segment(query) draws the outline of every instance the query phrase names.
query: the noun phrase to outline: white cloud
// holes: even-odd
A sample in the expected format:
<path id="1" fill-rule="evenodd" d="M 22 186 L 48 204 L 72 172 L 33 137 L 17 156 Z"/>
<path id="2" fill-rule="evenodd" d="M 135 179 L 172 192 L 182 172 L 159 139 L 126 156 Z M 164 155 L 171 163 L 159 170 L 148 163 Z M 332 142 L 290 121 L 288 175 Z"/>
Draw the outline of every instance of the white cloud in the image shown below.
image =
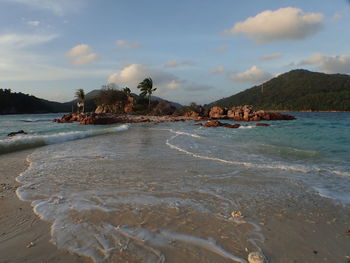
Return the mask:
<path id="1" fill-rule="evenodd" d="M 77 57 L 73 59 L 73 64 L 76 65 L 86 65 L 91 63 L 97 59 L 98 57 L 99 56 L 95 53 L 90 53 L 92 54 L 89 54 Z"/>
<path id="2" fill-rule="evenodd" d="M 108 81 L 110 83 L 114 83 L 122 85 L 126 85 L 135 91 L 138 84 L 144 79 L 150 76 L 153 80 L 155 87 L 159 88 L 159 91 L 166 90 L 171 90 L 178 89 L 184 81 L 180 79 L 176 76 L 170 73 L 141 64 L 132 64 L 125 67 L 121 70 L 109 76 Z"/>
<path id="3" fill-rule="evenodd" d="M 78 56 L 85 55 L 91 51 L 91 47 L 89 45 L 85 44 L 79 44 L 70 49 L 67 55 L 73 57 Z"/>
<path id="4" fill-rule="evenodd" d="M 83 1 L 79 0 L 0 0 L 0 2 L 19 3 L 35 9 L 43 10 L 47 10 L 55 14 L 60 16 L 65 14 L 67 12 L 75 12 L 80 10 L 83 6 Z"/>
<path id="5" fill-rule="evenodd" d="M 320 31 L 323 27 L 324 16 L 320 13 L 305 13 L 302 9 L 291 7 L 286 7 L 274 11 L 268 10 L 262 12 L 253 17 L 249 17 L 244 21 L 236 23 L 231 29 L 224 31 L 228 34 L 234 34 L 241 33 L 246 35 L 258 43 L 263 43 L 276 41 L 297 40 L 304 39 Z"/>
<path id="6" fill-rule="evenodd" d="M 91 63 L 96 60 L 97 60 L 98 56 L 96 53 L 92 53 L 91 50 L 92 50 L 90 46 L 86 44 L 81 44 L 72 48 L 67 52 L 67 56 L 70 57 L 71 61 L 74 65 L 86 65 Z"/>
<path id="7" fill-rule="evenodd" d="M 350 74 L 350 56 L 348 55 L 327 56 L 322 54 L 314 54 L 314 55 L 306 59 L 301 61 L 298 65 L 301 66 L 310 65 L 315 66 L 316 69 L 327 73 L 337 73 Z"/>
<path id="8" fill-rule="evenodd" d="M 216 48 L 211 50 L 209 50 L 210 55 L 211 54 L 216 54 L 223 53 L 227 51 L 228 51 L 229 47 L 226 45 L 222 45 Z"/>
<path id="9" fill-rule="evenodd" d="M 143 46 L 141 43 L 137 42 L 129 42 L 125 40 L 117 40 L 116 43 L 116 45 L 120 46 L 120 47 L 132 49 L 139 48 Z"/>
<path id="10" fill-rule="evenodd" d="M 219 66 L 209 71 L 210 74 L 215 75 L 220 74 L 225 72 L 225 67 L 223 66 Z"/>
<path id="11" fill-rule="evenodd" d="M 175 68 L 185 66 L 193 66 L 194 64 L 194 62 L 190 61 L 184 61 L 170 60 L 165 63 L 164 67 L 169 68 Z"/>
<path id="12" fill-rule="evenodd" d="M 271 54 L 265 55 L 260 58 L 262 60 L 270 60 L 279 58 L 283 56 L 283 54 L 281 53 L 275 53 Z"/>
<path id="13" fill-rule="evenodd" d="M 26 49 L 29 47 L 43 45 L 55 39 L 58 35 L 37 35 L 7 34 L 5 35 L 0 35 L 0 82 L 41 81 L 72 79 L 80 78 L 103 77 L 107 76 L 112 72 L 105 70 L 81 70 L 69 68 L 63 68 L 51 65 L 50 61 L 55 58 L 43 56 Z"/>
<path id="14" fill-rule="evenodd" d="M 254 65 L 251 68 L 244 72 L 232 75 L 231 78 L 232 80 L 240 82 L 247 82 L 255 84 L 269 80 L 272 76 L 270 73 L 266 72 L 260 68 Z"/>
<path id="15" fill-rule="evenodd" d="M 58 37 L 58 35 L 36 35 L 16 34 L 3 34 L 5 35 L 0 35 L 0 47 L 13 50 L 14 49 L 19 49 L 34 45 L 37 45 L 46 43 Z"/>
<path id="16" fill-rule="evenodd" d="M 31 21 L 27 21 L 26 24 L 33 26 L 39 26 L 40 25 L 40 21 L 36 20 L 29 20 Z"/>

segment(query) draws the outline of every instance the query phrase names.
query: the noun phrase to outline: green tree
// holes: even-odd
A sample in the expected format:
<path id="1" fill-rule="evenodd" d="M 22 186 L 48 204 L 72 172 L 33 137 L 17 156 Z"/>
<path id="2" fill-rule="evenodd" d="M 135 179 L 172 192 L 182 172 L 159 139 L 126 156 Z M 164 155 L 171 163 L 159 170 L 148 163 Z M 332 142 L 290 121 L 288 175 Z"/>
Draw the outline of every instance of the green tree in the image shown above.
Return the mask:
<path id="1" fill-rule="evenodd" d="M 144 96 L 148 95 L 148 110 L 150 110 L 151 104 L 151 97 L 152 93 L 157 89 L 155 88 L 153 88 L 153 81 L 150 77 L 145 79 L 136 87 L 141 90 L 140 96 L 142 97 L 146 97 Z"/>
<path id="2" fill-rule="evenodd" d="M 132 95 L 131 94 L 131 90 L 127 87 L 125 87 L 122 91 L 128 96 Z"/>
<path id="3" fill-rule="evenodd" d="M 82 103 L 83 111 L 84 113 L 85 105 L 85 93 L 83 89 L 78 89 L 75 93 L 75 97 L 78 99 L 79 103 Z"/>

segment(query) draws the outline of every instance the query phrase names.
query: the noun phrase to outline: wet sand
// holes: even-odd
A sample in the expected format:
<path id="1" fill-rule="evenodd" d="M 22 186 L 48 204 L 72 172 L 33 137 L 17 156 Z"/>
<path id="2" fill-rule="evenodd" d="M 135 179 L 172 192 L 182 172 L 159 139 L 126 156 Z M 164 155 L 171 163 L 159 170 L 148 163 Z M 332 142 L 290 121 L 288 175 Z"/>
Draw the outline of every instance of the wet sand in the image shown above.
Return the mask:
<path id="1" fill-rule="evenodd" d="M 283 195 L 277 204 L 275 200 L 270 203 L 265 200 L 256 200 L 245 207 L 242 203 L 240 208 L 245 220 L 256 222 L 261 228 L 261 232 L 267 240 L 257 243 L 271 262 L 295 263 L 293 262 L 310 263 L 328 262 L 333 263 L 350 263 L 350 237 L 347 233 L 350 228 L 350 211 L 349 206 L 346 207 L 336 203 L 329 199 L 320 197 L 311 191 L 299 185 L 292 196 Z M 32 208 L 28 202 L 20 201 L 15 194 L 16 188 L 19 184 L 15 181 L 15 177 L 27 167 L 26 157 L 29 151 L 0 155 L 0 211 L 0 262 L 4 263 L 15 262 L 79 262 L 84 263 L 92 261 L 77 255 L 73 255 L 67 251 L 59 249 L 49 242 L 50 238 L 50 228 L 49 224 L 41 220 L 33 213 Z M 257 184 L 257 190 L 265 184 L 272 184 L 263 178 L 253 182 L 243 179 L 242 184 Z M 245 248 L 240 247 L 236 254 L 246 259 L 252 247 Z M 207 258 L 199 262 L 214 262 Z M 134 262 L 131 254 L 128 262 Z M 174 262 L 174 259 L 168 258 L 167 262 Z M 100 215 L 96 214 L 97 221 Z M 233 249 L 227 246 L 227 250 Z M 178 259 L 181 255 L 175 255 Z"/>
<path id="2" fill-rule="evenodd" d="M 0 247 L 0 263 L 42 263 L 46 262 L 55 263 L 61 262 L 68 263 L 76 262 L 81 263 L 86 263 L 92 261 L 83 257 L 71 254 L 67 251 L 57 249 L 50 241 L 50 225 L 40 219 L 35 215 L 29 202 L 25 202 L 18 199 L 15 192 L 18 184 L 15 179 L 18 174 L 25 170 L 27 166 L 26 156 L 31 152 L 26 151 L 2 155 L 0 155 Z"/>

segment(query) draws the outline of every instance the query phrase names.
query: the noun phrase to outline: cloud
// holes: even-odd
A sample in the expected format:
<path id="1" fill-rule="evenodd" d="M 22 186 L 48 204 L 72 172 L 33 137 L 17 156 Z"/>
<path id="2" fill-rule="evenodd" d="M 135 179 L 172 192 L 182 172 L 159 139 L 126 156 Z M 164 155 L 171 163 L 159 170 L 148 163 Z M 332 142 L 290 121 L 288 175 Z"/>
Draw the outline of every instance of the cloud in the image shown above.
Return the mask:
<path id="1" fill-rule="evenodd" d="M 298 66 L 303 66 L 310 65 L 315 66 L 317 70 L 322 71 L 328 73 L 338 73 L 349 74 L 350 72 L 350 56 L 348 55 L 327 56 L 322 54 L 314 54 L 314 55 L 298 63 Z"/>
<path id="2" fill-rule="evenodd" d="M 70 79 L 85 78 L 104 77 L 110 74 L 111 70 L 80 70 L 73 68 L 62 68 L 53 65 L 57 61 L 51 56 L 47 57 L 33 52 L 32 50 L 28 50 L 28 47 L 44 45 L 58 37 L 57 35 L 42 35 L 10 34 L 6 34 L 4 35 L 0 35 L 0 82 L 10 82 L 33 81 L 45 81 Z M 53 64 L 49 64 L 51 60 Z"/>
<path id="3" fill-rule="evenodd" d="M 239 82 L 247 82 L 255 84 L 269 80 L 272 76 L 270 73 L 266 72 L 255 65 L 251 67 L 251 68 L 244 72 L 232 75 L 231 78 L 233 80 Z"/>
<path id="4" fill-rule="evenodd" d="M 89 45 L 83 44 L 79 44 L 81 45 L 77 45 L 70 49 L 70 50 L 67 54 L 72 57 L 78 56 L 85 55 L 91 51 L 91 47 Z"/>
<path id="5" fill-rule="evenodd" d="M 210 54 L 217 54 L 227 52 L 229 48 L 227 45 L 222 45 L 214 49 L 210 50 L 209 51 Z"/>
<path id="6" fill-rule="evenodd" d="M 71 59 L 71 62 L 75 65 L 85 65 L 90 64 L 94 61 L 97 60 L 98 56 L 96 53 L 92 53 L 91 50 L 92 50 L 90 46 L 86 44 L 81 44 L 72 48 L 67 52 L 67 56 Z"/>
<path id="7" fill-rule="evenodd" d="M 170 73 L 141 64 L 132 64 L 125 67 L 121 70 L 109 76 L 108 81 L 110 83 L 114 83 L 124 85 L 126 85 L 131 88 L 133 87 L 135 92 L 138 84 L 145 78 L 150 77 L 153 79 L 154 85 L 162 91 L 167 90 L 174 90 L 180 88 L 181 84 L 185 81 L 178 78 L 178 77 Z"/>
<path id="8" fill-rule="evenodd" d="M 262 60 L 270 60 L 279 58 L 283 56 L 283 54 L 281 53 L 275 53 L 271 54 L 265 55 L 260 58 Z"/>
<path id="9" fill-rule="evenodd" d="M 175 68 L 185 66 L 193 66 L 194 64 L 194 62 L 190 61 L 184 61 L 170 60 L 165 63 L 164 67 L 169 68 Z"/>
<path id="10" fill-rule="evenodd" d="M 40 21 L 35 20 L 32 20 L 28 21 L 25 23 L 31 26 L 39 26 L 40 25 Z"/>
<path id="11" fill-rule="evenodd" d="M 143 46 L 141 43 L 135 42 L 128 42 L 125 40 L 117 40 L 116 42 L 116 46 L 117 45 L 121 47 L 131 49 L 139 48 Z"/>
<path id="12" fill-rule="evenodd" d="M 297 40 L 304 39 L 319 32 L 323 27 L 324 16 L 320 13 L 305 13 L 302 9 L 291 7 L 284 8 L 281 8 L 275 11 L 269 10 L 264 11 L 258 14 L 254 17 L 249 17 L 244 21 L 236 23 L 231 29 L 225 31 L 226 34 L 236 34 L 240 33 L 246 35 L 257 43 L 262 43 L 278 41 Z"/>
<path id="13" fill-rule="evenodd" d="M 65 14 L 67 12 L 72 12 L 77 11 L 82 9 L 83 5 L 83 1 L 79 0 L 26 0 L 0 0 L 0 2 L 18 3 L 36 9 L 43 10 L 47 10 L 55 14 L 60 16 Z"/>
<path id="14" fill-rule="evenodd" d="M 58 37 L 58 35 L 36 35 L 16 34 L 3 34 L 5 35 L 0 35 L 0 47 L 13 50 L 14 49 L 21 49 L 30 46 L 42 44 L 49 42 Z"/>
<path id="15" fill-rule="evenodd" d="M 210 74 L 215 75 L 220 74 L 225 72 L 225 67 L 223 66 L 219 66 L 209 71 Z"/>

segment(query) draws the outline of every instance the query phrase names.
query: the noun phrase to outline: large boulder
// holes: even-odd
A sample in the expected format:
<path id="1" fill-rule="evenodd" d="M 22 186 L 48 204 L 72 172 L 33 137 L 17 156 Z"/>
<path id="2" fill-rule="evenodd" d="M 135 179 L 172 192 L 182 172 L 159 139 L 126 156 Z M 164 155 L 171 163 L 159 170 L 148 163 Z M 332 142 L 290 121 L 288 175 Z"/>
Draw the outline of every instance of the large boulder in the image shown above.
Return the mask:
<path id="1" fill-rule="evenodd" d="M 205 127 L 218 127 L 222 125 L 222 123 L 216 120 L 211 120 L 213 121 L 209 121 L 204 124 Z"/>
<path id="2" fill-rule="evenodd" d="M 121 119 L 116 117 L 112 115 L 94 114 L 90 115 L 88 115 L 81 119 L 80 120 L 80 124 L 87 125 L 93 124 L 96 125 L 101 125 L 118 123 L 122 121 Z"/>
<path id="3" fill-rule="evenodd" d="M 209 117 L 212 119 L 222 119 L 227 117 L 226 113 L 224 108 L 217 106 L 215 106 L 211 108 L 209 112 Z"/>
<path id="4" fill-rule="evenodd" d="M 242 125 L 238 124 L 221 123 L 220 121 L 216 120 L 212 120 L 207 122 L 203 125 L 206 127 L 218 127 L 222 126 L 228 128 L 238 128 Z"/>
<path id="5" fill-rule="evenodd" d="M 128 96 L 126 105 L 124 107 L 124 112 L 127 113 L 132 113 L 134 111 L 134 107 L 135 101 L 134 97 L 130 96 Z"/>
<path id="6" fill-rule="evenodd" d="M 200 116 L 200 114 L 194 111 L 189 111 L 184 113 L 184 117 L 197 118 L 201 117 Z"/>

